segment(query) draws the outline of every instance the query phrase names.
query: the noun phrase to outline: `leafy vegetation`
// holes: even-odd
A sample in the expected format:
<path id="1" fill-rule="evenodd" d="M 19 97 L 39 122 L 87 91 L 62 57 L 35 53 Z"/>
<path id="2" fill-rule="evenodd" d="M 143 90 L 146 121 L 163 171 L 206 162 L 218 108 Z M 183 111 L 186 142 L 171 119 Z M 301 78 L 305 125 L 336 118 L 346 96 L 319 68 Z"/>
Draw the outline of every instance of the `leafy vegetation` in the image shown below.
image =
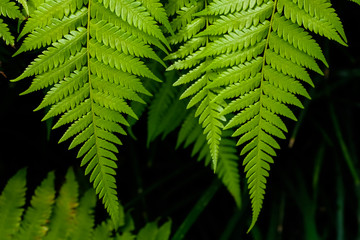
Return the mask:
<path id="1" fill-rule="evenodd" d="M 278 152 L 295 123 L 287 120 L 299 120 L 290 139 L 291 147 L 307 111 L 300 113 L 295 107 L 306 110 L 310 99 L 316 99 L 317 94 L 308 88 L 317 85 L 314 79 L 327 78 L 332 65 L 329 59 L 329 47 L 321 48 L 319 43 L 331 44 L 325 38 L 347 47 L 348 40 L 339 17 L 329 1 L 301 1 L 279 0 L 272 1 L 194 0 L 122 0 L 118 1 L 98 0 L 57 0 L 20 2 L 21 7 L 15 2 L 0 0 L 0 15 L 15 27 L 14 19 L 24 20 L 19 28 L 11 28 L 0 19 L 0 36 L 4 41 L 3 45 L 10 45 L 1 56 L 8 62 L 12 59 L 22 65 L 30 64 L 19 74 L 25 67 L 16 69 L 10 77 L 17 86 L 26 86 L 19 80 L 31 78 L 33 83 L 21 95 L 42 91 L 41 103 L 35 110 L 45 113 L 48 141 L 54 141 L 50 129 L 65 128 L 59 142 L 72 139 L 69 148 L 78 148 L 77 158 L 82 158 L 80 166 L 86 166 L 85 172 L 111 218 L 115 229 L 124 226 L 124 210 L 118 197 L 122 200 L 123 187 L 129 185 L 127 178 L 117 174 L 132 165 L 135 172 L 135 184 L 145 209 L 141 174 L 144 158 L 149 166 L 158 164 L 159 158 L 169 158 L 172 152 L 165 148 L 193 147 L 184 151 L 186 157 L 195 156 L 211 168 L 233 197 L 236 209 L 246 209 L 249 198 L 253 216 L 251 223 L 243 223 L 253 229 L 263 207 L 270 167 L 278 158 Z M 174 235 L 174 239 L 182 239 L 218 190 L 219 184 L 216 180 L 209 187 Z M 341 150 L 357 187 L 359 180 L 354 159 L 345 143 L 332 102 L 329 112 Z M 316 199 L 308 196 L 300 173 L 297 179 L 302 198 L 297 199 L 298 206 L 315 206 L 302 211 L 309 222 L 315 221 Z M 323 143 L 317 156 L 313 185 L 317 187 L 323 152 L 327 145 Z M 237 211 L 223 235 L 224 240 L 240 218 Z M 65 233 L 54 220 L 50 237 Z M 317 224 L 305 224 L 306 233 L 318 238 L 318 233 L 312 227 Z M 135 153 L 141 144 L 148 147 L 149 154 Z M 179 164 L 178 170 L 168 176 L 169 180 L 184 171 Z M 245 176 L 239 172 L 240 160 L 244 168 Z M 258 230 L 256 226 L 252 234 L 258 238 Z M 247 178 L 247 184 L 242 184 L 243 178 Z M 297 194 L 289 187 L 290 194 Z M 18 206 L 25 205 L 19 199 Z M 57 153 L 49 152 L 50 157 Z"/>
<path id="2" fill-rule="evenodd" d="M 80 239 L 114 239 L 118 240 L 131 239 L 143 240 L 148 239 L 161 240 L 165 240 L 169 239 L 171 226 L 171 220 L 160 226 L 155 222 L 149 222 L 135 236 L 132 232 L 135 228 L 133 220 L 129 214 L 123 216 L 121 228 L 115 232 L 113 222 L 106 220 L 95 226 L 95 222 L 94 209 L 96 205 L 96 196 L 92 188 L 83 193 L 79 201 L 79 185 L 75 178 L 74 171 L 70 168 L 65 176 L 65 180 L 60 189 L 58 194 L 56 194 L 54 183 L 55 177 L 54 172 L 50 172 L 46 178 L 36 189 L 31 199 L 30 205 L 25 210 L 24 207 L 26 200 L 26 169 L 22 169 L 9 180 L 0 197 L 0 226 L 1 230 L 0 237 L 5 240 L 25 239 L 67 239 L 71 240 Z"/>

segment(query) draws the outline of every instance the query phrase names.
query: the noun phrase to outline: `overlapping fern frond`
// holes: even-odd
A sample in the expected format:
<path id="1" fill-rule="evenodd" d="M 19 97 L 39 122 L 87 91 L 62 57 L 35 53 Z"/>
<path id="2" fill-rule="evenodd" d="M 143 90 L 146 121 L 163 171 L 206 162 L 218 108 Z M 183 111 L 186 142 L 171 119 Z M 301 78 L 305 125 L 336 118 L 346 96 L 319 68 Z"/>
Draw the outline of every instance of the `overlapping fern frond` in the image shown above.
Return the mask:
<path id="1" fill-rule="evenodd" d="M 9 180 L 7 184 L 3 190 L 0 196 L 0 238 L 6 240 L 10 240 L 14 234 L 18 231 L 19 224 L 23 212 L 23 208 L 22 208 L 25 203 L 26 183 L 26 170 L 22 168 L 15 176 Z"/>
<path id="2" fill-rule="evenodd" d="M 215 172 L 234 199 L 237 206 L 241 207 L 241 189 L 240 184 L 239 163 L 239 159 L 237 155 L 236 142 L 230 139 L 231 131 L 225 131 L 219 145 L 219 155 L 217 167 Z M 197 156 L 197 160 L 200 161 L 205 160 L 205 166 L 211 165 L 212 159 L 210 149 L 206 137 L 202 132 L 203 132 L 201 125 L 199 125 L 197 120 L 194 116 L 194 111 L 190 111 L 183 122 L 179 131 L 177 143 L 177 147 L 182 145 L 186 148 L 192 145 L 192 156 Z"/>
<path id="3" fill-rule="evenodd" d="M 232 136 L 239 137 L 237 144 L 242 146 L 241 150 L 252 204 L 253 218 L 250 228 L 255 224 L 261 210 L 266 188 L 266 178 L 279 145 L 278 139 L 284 139 L 287 129 L 283 117 L 296 120 L 292 106 L 302 108 L 301 97 L 310 98 L 306 86 L 314 86 L 309 71 L 323 74 L 319 62 L 328 65 L 320 47 L 311 35 L 318 34 L 346 46 L 346 38 L 341 22 L 328 0 L 307 1 L 303 0 L 169 0 L 164 8 L 160 0 L 40 0 L 34 2 L 28 11 L 30 15 L 19 37 L 25 39 L 15 55 L 31 50 L 42 49 L 41 53 L 15 81 L 35 76 L 26 94 L 45 88 L 48 92 L 36 110 L 50 108 L 43 120 L 60 116 L 54 128 L 70 124 L 60 142 L 73 138 L 69 148 L 80 147 L 77 157 L 82 158 L 81 166 L 87 165 L 85 173 L 90 175 L 90 180 L 117 227 L 123 222 L 123 212 L 117 196 L 115 180 L 117 146 L 122 144 L 118 135 L 126 135 L 125 127 L 130 126 L 128 118 L 138 119 L 137 113 L 144 112 L 143 108 L 134 109 L 133 103 L 145 104 L 144 96 L 151 96 L 151 92 L 157 92 L 149 108 L 148 144 L 162 133 L 164 137 L 185 119 L 179 134 L 179 143 L 184 142 L 186 146 L 194 142 L 193 154 L 199 153 L 199 159 L 206 158 L 206 164 L 212 163 L 213 167 L 240 205 L 240 190 L 234 144 L 226 135 L 233 128 Z M 142 80 L 161 80 L 147 65 L 148 60 L 165 65 L 157 51 L 168 53 L 171 44 L 176 50 L 165 58 L 174 62 L 167 70 L 178 70 L 181 75 L 176 81 L 167 81 L 154 91 L 148 89 Z M 9 17 L 21 17 L 11 2 L 0 0 L 0 14 Z M 8 44 L 14 44 L 14 39 L 9 37 L 0 19 L 0 35 Z M 185 111 L 178 112 L 184 103 L 174 99 L 188 99 L 187 108 L 195 108 L 190 117 Z M 166 40 L 164 32 L 170 35 Z M 168 17 L 173 20 L 169 24 Z"/>
<path id="4" fill-rule="evenodd" d="M 187 70 L 174 85 L 187 84 L 188 88 L 182 93 L 182 98 L 192 96 L 188 107 L 197 106 L 196 115 L 204 129 L 214 162 L 216 162 L 222 130 L 237 127 L 232 136 L 239 137 L 237 145 L 242 145 L 241 155 L 245 156 L 243 163 L 245 169 L 252 204 L 253 218 L 250 230 L 259 216 L 265 194 L 266 178 L 277 149 L 280 149 L 277 138 L 283 139 L 287 130 L 282 117 L 297 120 L 289 105 L 304 107 L 298 97 L 310 98 L 304 86 L 309 85 L 313 86 L 308 70 L 323 74 L 317 62 L 322 61 L 327 67 L 327 63 L 319 46 L 309 33 L 309 31 L 346 45 L 346 38 L 340 20 L 329 2 L 325 0 L 316 1 L 290 0 L 267 0 L 253 1 L 216 0 L 212 1 L 182 1 L 182 4 L 170 1 L 168 12 L 177 15 L 172 22 L 176 35 L 170 38 L 170 43 L 180 45 L 176 53 L 170 54 L 168 58 L 177 60 L 169 69 Z M 225 117 L 229 114 L 234 114 L 227 122 Z"/>
<path id="5" fill-rule="evenodd" d="M 87 165 L 85 173 L 90 175 L 90 180 L 93 184 L 96 191 L 117 227 L 123 222 L 123 213 L 118 200 L 115 179 L 117 145 L 122 145 L 119 136 L 126 134 L 124 127 L 129 125 L 125 116 L 137 117 L 129 103 L 133 101 L 145 103 L 139 94 L 150 95 L 149 91 L 142 85 L 142 79 L 147 78 L 157 81 L 161 81 L 146 65 L 144 59 L 152 59 L 164 65 L 153 49 L 153 45 L 167 53 L 168 44 L 158 24 L 163 23 L 165 27 L 169 27 L 163 7 L 159 0 L 148 1 L 132 0 L 111 1 L 107 0 L 50 0 L 42 3 L 32 12 L 19 37 L 26 36 L 21 47 L 16 54 L 35 49 L 46 48 L 26 69 L 15 81 L 23 79 L 31 76 L 35 77 L 30 87 L 23 94 L 42 89 L 49 89 L 42 102 L 36 110 L 51 106 L 43 120 L 57 116 L 61 116 L 54 128 L 70 124 L 60 142 L 73 138 L 69 148 L 80 146 L 78 157 L 82 157 L 81 166 Z"/>
<path id="6" fill-rule="evenodd" d="M 70 168 L 65 176 L 65 180 L 57 195 L 54 184 L 55 180 L 54 172 L 47 173 L 49 174 L 36 189 L 31 199 L 29 206 L 25 208 L 26 196 L 26 170 L 22 169 L 10 179 L 2 192 L 0 196 L 0 220 L 1 226 L 0 239 L 5 240 L 47 240 L 59 239 L 78 240 L 87 239 L 92 240 L 115 239 L 139 239 L 147 240 L 151 235 L 152 239 L 165 240 L 169 239 L 171 228 L 171 219 L 159 226 L 157 222 L 149 222 L 139 231 L 137 235 L 133 233 L 135 228 L 131 215 L 128 213 L 126 219 L 126 226 L 120 231 L 115 231 L 113 223 L 110 219 L 104 221 L 100 224 L 96 225 L 94 212 L 96 203 L 96 196 L 93 189 L 89 189 L 79 198 L 79 187 L 72 169 Z"/>
<path id="7" fill-rule="evenodd" d="M 194 14 L 206 8 L 206 1 L 183 1 L 182 5 L 173 1 L 169 1 L 168 12 L 176 15 L 171 23 L 174 29 L 176 30 L 175 35 L 170 37 L 169 42 L 172 44 L 182 44 L 179 50 L 169 55 L 166 59 L 182 59 L 175 62 L 168 70 L 178 69 L 176 70 L 193 69 L 187 73 L 182 75 L 174 84 L 174 86 L 191 83 L 191 86 L 184 91 L 180 98 L 186 98 L 192 96 L 187 107 L 190 108 L 196 105 L 197 109 L 194 116 L 199 117 L 199 122 L 203 127 L 210 150 L 214 167 L 216 169 L 219 153 L 219 146 L 225 119 L 220 113 L 224 106 L 224 102 L 217 102 L 213 101 L 218 93 L 218 88 L 213 88 L 209 87 L 216 76 L 216 71 L 208 66 L 212 63 L 213 57 L 207 57 L 201 58 L 197 56 L 204 48 L 203 46 L 207 45 L 210 40 L 210 36 L 203 36 L 199 35 L 200 31 L 210 24 L 211 19 L 206 16 L 193 18 Z"/>

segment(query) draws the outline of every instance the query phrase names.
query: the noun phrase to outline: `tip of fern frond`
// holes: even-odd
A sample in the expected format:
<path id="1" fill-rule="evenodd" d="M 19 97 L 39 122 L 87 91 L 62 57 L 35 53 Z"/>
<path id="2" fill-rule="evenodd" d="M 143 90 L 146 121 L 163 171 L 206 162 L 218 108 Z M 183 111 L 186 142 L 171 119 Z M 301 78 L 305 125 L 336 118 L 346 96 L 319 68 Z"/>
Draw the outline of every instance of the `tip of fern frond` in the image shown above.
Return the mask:
<path id="1" fill-rule="evenodd" d="M 10 80 L 10 82 L 17 82 L 23 79 L 20 75 L 19 77 L 18 77 L 14 79 Z"/>
<path id="2" fill-rule="evenodd" d="M 23 48 L 21 47 L 11 56 L 14 57 L 20 54 L 20 53 L 24 52 Z"/>
<path id="3" fill-rule="evenodd" d="M 217 168 L 217 161 L 214 161 L 213 159 L 213 170 L 214 174 L 216 174 Z"/>
<path id="4" fill-rule="evenodd" d="M 346 47 L 348 47 L 347 41 L 346 37 L 342 39 L 340 40 L 342 41 L 338 41 L 340 44 Z"/>
<path id="5" fill-rule="evenodd" d="M 44 107 L 39 106 L 37 107 L 32 111 L 35 112 L 36 112 L 42 109 Z"/>
<path id="6" fill-rule="evenodd" d="M 29 88 L 23 92 L 22 92 L 18 95 L 22 96 L 33 92 L 34 90 L 30 88 Z M 15 79 L 14 82 L 17 82 L 15 80 L 17 79 Z"/>
<path id="7" fill-rule="evenodd" d="M 252 230 L 256 223 L 258 218 L 257 216 L 253 216 L 251 224 L 248 230 L 247 229 L 247 234 Z"/>
<path id="8" fill-rule="evenodd" d="M 29 32 L 26 32 L 22 31 L 19 35 L 17 39 L 17 42 L 19 42 L 21 38 L 27 34 Z"/>
<path id="9" fill-rule="evenodd" d="M 254 227 L 255 223 L 252 223 L 248 230 L 247 229 L 247 234 L 249 234 L 249 233 L 252 229 Z"/>
<path id="10" fill-rule="evenodd" d="M 137 139 L 137 138 L 133 131 L 131 127 L 129 127 L 131 126 L 127 127 L 127 131 L 129 135 L 132 139 L 136 141 Z"/>
<path id="11" fill-rule="evenodd" d="M 175 69 L 173 65 L 169 66 L 166 70 L 167 71 L 171 71 Z"/>

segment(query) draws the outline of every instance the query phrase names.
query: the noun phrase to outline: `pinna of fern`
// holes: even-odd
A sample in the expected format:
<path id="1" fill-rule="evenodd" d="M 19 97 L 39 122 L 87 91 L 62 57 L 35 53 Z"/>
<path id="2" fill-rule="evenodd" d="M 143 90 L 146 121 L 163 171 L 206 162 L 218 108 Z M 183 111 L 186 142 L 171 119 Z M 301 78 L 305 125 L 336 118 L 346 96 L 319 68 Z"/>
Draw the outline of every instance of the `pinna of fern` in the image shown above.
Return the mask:
<path id="1" fill-rule="evenodd" d="M 109 1 L 105 0 L 51 0 L 42 3 L 31 13 L 19 37 L 25 37 L 22 45 L 15 54 L 19 54 L 25 51 L 41 48 L 46 48 L 26 69 L 15 81 L 30 77 L 35 76 L 31 86 L 23 94 L 46 88 L 49 89 L 42 102 L 36 110 L 49 106 L 50 108 L 43 120 L 61 115 L 54 128 L 70 124 L 60 142 L 73 138 L 69 148 L 80 146 L 78 157 L 82 157 L 81 166 L 87 165 L 85 174 L 90 174 L 90 181 L 111 217 L 117 227 L 123 224 L 123 212 L 117 196 L 115 177 L 117 145 L 122 145 L 118 135 L 126 135 L 124 128 L 129 125 L 125 116 L 137 117 L 129 103 L 133 101 L 145 103 L 139 94 L 150 95 L 149 91 L 144 87 L 141 80 L 145 78 L 160 81 L 146 65 L 144 59 L 152 59 L 164 65 L 153 49 L 154 45 L 167 53 L 168 44 L 157 22 L 163 23 L 165 27 L 169 26 L 165 17 L 165 13 L 159 0 L 148 1 L 132 0 Z"/>
<path id="2" fill-rule="evenodd" d="M 314 85 L 307 70 L 323 74 L 317 60 L 328 66 L 320 47 L 308 32 L 313 32 L 346 46 L 346 39 L 342 25 L 337 15 L 329 2 L 325 0 L 315 1 L 293 0 L 268 0 L 252 1 L 215 0 L 210 2 L 200 1 L 183 1 L 183 5 L 175 9 L 176 4 L 169 5 L 169 13 L 177 14 L 172 23 L 175 30 L 175 36 L 170 38 L 170 43 L 180 45 L 177 51 L 166 58 L 178 60 L 168 69 L 187 70 L 174 85 L 185 84 L 189 86 L 181 97 L 193 96 L 188 107 L 197 106 L 197 113 L 206 133 L 217 130 L 212 126 L 217 126 L 219 132 L 236 127 L 232 135 L 239 138 L 237 144 L 242 146 L 241 154 L 244 158 L 243 163 L 245 169 L 252 206 L 253 218 L 250 229 L 256 224 L 263 202 L 266 185 L 266 178 L 277 149 L 281 148 L 276 138 L 284 139 L 287 129 L 282 117 L 297 120 L 289 105 L 304 108 L 298 96 L 310 98 L 303 84 Z M 209 133 L 207 137 L 210 148 L 214 146 Z M 217 115 L 209 115 L 207 109 L 216 106 L 211 110 Z M 224 118 L 232 114 L 228 121 Z M 220 119 L 222 124 L 215 124 Z"/>

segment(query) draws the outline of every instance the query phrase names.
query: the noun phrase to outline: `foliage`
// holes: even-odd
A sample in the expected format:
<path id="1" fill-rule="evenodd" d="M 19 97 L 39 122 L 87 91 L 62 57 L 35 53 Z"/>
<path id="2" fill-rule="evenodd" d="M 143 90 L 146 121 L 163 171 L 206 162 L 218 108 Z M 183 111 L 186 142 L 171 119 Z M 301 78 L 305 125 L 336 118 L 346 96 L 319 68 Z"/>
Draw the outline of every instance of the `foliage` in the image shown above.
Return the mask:
<path id="1" fill-rule="evenodd" d="M 117 1 L 99 0 L 31 0 L 28 6 L 22 2 L 25 13 L 30 16 L 24 23 L 18 38 L 21 43 L 13 57 L 35 50 L 38 55 L 15 81 L 33 77 L 32 84 L 22 95 L 44 89 L 46 93 L 36 110 L 46 110 L 43 120 L 58 119 L 52 127 L 54 129 L 69 125 L 59 142 L 72 139 L 69 149 L 79 148 L 77 157 L 82 158 L 81 166 L 86 166 L 85 175 L 89 175 L 96 193 L 102 201 L 116 228 L 124 224 L 124 212 L 118 198 L 117 185 L 115 181 L 117 164 L 120 155 L 118 146 L 123 144 L 122 135 L 131 134 L 134 138 L 133 126 L 144 113 L 148 113 L 147 132 L 147 144 L 148 148 L 160 136 L 167 137 L 176 129 L 178 134 L 177 147 L 193 145 L 192 155 L 211 166 L 235 200 L 237 207 L 241 207 L 242 198 L 240 184 L 238 145 L 245 170 L 253 216 L 249 230 L 253 228 L 262 208 L 270 167 L 288 131 L 288 119 L 297 120 L 293 107 L 304 108 L 302 101 L 311 98 L 307 88 L 315 86 L 312 80 L 314 73 L 323 75 L 323 66 L 329 67 L 328 62 L 314 36 L 316 34 L 346 46 L 347 40 L 342 24 L 331 3 L 325 0 L 314 1 L 266 0 L 255 1 L 241 0 L 167 0 L 121 0 Z M 14 2 L 1 0 L 0 15 L 12 18 L 23 18 Z M 0 33 L 6 44 L 14 45 L 14 39 L 7 30 Z M 238 143 L 234 142 L 230 137 L 238 137 Z"/>
<path id="2" fill-rule="evenodd" d="M 179 59 L 168 69 L 190 69 L 176 81 L 174 85 L 192 83 L 182 94 L 181 98 L 192 97 L 187 107 L 197 106 L 195 116 L 199 116 L 199 122 L 203 127 L 210 149 L 215 169 L 217 161 L 222 130 L 238 127 L 231 136 L 241 136 L 236 145 L 243 145 L 240 155 L 245 155 L 243 163 L 248 181 L 253 213 L 253 219 L 250 229 L 254 226 L 262 207 L 265 191 L 268 172 L 279 145 L 274 137 L 284 139 L 287 128 L 280 116 L 296 120 L 295 116 L 287 104 L 304 108 L 297 96 L 311 98 L 300 81 L 313 85 L 306 68 L 323 74 L 315 59 L 321 60 L 327 67 L 326 61 L 319 46 L 305 29 L 319 34 L 345 45 L 346 38 L 340 21 L 330 4 L 325 1 L 319 2 L 306 2 L 300 1 L 296 4 L 288 0 L 270 1 L 236 1 L 216 0 L 208 4 L 206 1 L 189 2 L 177 7 L 181 9 L 172 23 L 177 32 L 169 41 L 173 44 L 181 44 L 179 50 L 169 55 L 166 59 Z M 227 121 L 225 116 L 231 113 L 235 114 Z M 169 13 L 178 12 L 175 8 L 169 8 Z"/>
<path id="3" fill-rule="evenodd" d="M 11 1 L 5 0 L 1 0 L 0 3 L 0 17 L 4 17 L 12 19 L 23 19 L 24 17 L 20 11 L 19 7 L 13 2 Z M 15 39 L 10 30 L 7 23 L 4 22 L 3 18 L 0 18 L 0 39 L 2 39 L 7 45 L 11 45 L 14 46 L 15 40 Z"/>
<path id="4" fill-rule="evenodd" d="M 0 238 L 12 240 L 41 239 L 47 240 L 54 239 L 66 239 L 70 240 L 83 239 L 110 239 L 118 240 L 133 239 L 142 240 L 146 239 L 165 240 L 170 237 L 171 221 L 168 221 L 159 227 L 157 222 L 149 222 L 135 235 L 132 233 L 135 228 L 131 216 L 127 213 L 126 220 L 120 230 L 114 233 L 114 229 L 112 221 L 106 220 L 95 226 L 95 219 L 94 210 L 96 203 L 96 196 L 93 189 L 87 190 L 79 200 L 79 186 L 72 169 L 68 169 L 65 179 L 57 195 L 55 190 L 54 183 L 55 177 L 54 172 L 50 172 L 48 175 L 36 189 L 29 206 L 25 209 L 26 181 L 26 169 L 21 169 L 9 180 L 0 197 L 0 227 L 1 229 Z"/>

